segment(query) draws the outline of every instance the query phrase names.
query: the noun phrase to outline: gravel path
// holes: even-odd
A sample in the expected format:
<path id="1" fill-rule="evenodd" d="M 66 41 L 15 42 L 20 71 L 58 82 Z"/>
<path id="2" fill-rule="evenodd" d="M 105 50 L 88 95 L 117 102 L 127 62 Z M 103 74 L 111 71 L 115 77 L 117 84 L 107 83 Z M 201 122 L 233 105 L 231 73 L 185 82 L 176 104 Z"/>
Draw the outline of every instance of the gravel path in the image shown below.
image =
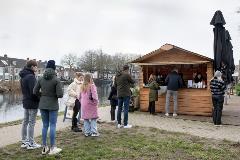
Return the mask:
<path id="1" fill-rule="evenodd" d="M 222 140 L 227 140 L 236 142 L 240 142 L 240 126 L 228 125 L 224 125 L 220 127 L 216 127 L 211 123 L 207 121 L 201 121 L 181 119 L 181 118 L 166 117 L 161 114 L 155 115 L 157 116 L 152 116 L 147 113 L 139 112 L 129 113 L 129 123 L 135 126 L 151 127 L 158 128 L 164 130 L 176 132 L 180 132 L 207 138 L 212 138 Z M 15 143 L 21 140 L 20 138 L 21 132 L 21 125 L 12 126 L 0 128 L 0 148 L 5 146 L 11 144 Z M 110 107 L 103 107 L 99 109 L 100 121 L 106 122 L 110 122 Z M 58 116 L 57 130 L 63 129 L 71 125 L 71 120 L 66 120 L 63 124 L 63 116 Z M 42 127 L 41 120 L 38 120 L 35 127 L 35 136 L 40 136 Z M 234 104 L 238 105 L 239 99 L 236 100 Z M 238 111 L 240 117 L 240 108 Z M 230 104 L 227 106 L 229 107 L 232 105 Z M 101 128 L 99 128 L 99 129 L 101 133 Z M 239 107 L 234 107 L 237 108 Z"/>

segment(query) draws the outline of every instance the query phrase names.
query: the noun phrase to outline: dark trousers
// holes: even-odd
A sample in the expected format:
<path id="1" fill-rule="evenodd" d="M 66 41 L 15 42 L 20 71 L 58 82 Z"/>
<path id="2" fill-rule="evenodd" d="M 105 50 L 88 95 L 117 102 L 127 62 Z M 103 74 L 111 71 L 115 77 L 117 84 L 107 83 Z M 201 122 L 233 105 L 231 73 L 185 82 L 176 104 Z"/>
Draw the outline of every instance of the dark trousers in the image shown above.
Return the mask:
<path id="1" fill-rule="evenodd" d="M 150 113 L 151 114 L 155 114 L 155 101 L 151 101 L 153 102 L 149 102 L 149 109 L 148 109 Z"/>
<path id="2" fill-rule="evenodd" d="M 220 125 L 221 123 L 222 110 L 223 108 L 224 96 L 212 96 L 213 108 L 214 106 L 212 116 L 213 117 L 213 121 L 215 125 Z"/>
<path id="3" fill-rule="evenodd" d="M 125 96 L 127 97 L 119 97 L 118 100 L 118 107 L 117 118 L 118 124 L 121 124 L 121 116 L 122 108 L 124 105 L 124 126 L 128 125 L 128 114 L 129 108 L 130 96 Z"/>
<path id="4" fill-rule="evenodd" d="M 111 117 L 111 121 L 114 121 L 115 119 L 115 115 L 116 105 L 111 105 L 111 110 L 110 111 Z"/>
<path id="5" fill-rule="evenodd" d="M 77 116 L 81 107 L 81 105 L 78 99 L 75 100 L 75 105 L 73 109 L 72 125 L 72 128 L 78 127 L 77 124 L 78 121 Z"/>

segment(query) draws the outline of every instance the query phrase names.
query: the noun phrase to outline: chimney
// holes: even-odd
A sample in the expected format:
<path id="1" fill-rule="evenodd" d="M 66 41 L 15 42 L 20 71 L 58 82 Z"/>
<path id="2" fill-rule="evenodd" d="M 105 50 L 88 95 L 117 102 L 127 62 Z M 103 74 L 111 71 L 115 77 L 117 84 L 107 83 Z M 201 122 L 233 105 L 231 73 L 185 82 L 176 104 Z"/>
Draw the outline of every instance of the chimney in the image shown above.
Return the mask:
<path id="1" fill-rule="evenodd" d="M 27 61 L 29 61 L 29 58 L 27 58 Z"/>
<path id="2" fill-rule="evenodd" d="M 32 59 L 35 61 L 36 61 L 36 59 Z"/>
<path id="3" fill-rule="evenodd" d="M 40 63 L 43 61 L 39 60 L 39 64 Z"/>
<path id="4" fill-rule="evenodd" d="M 4 54 L 4 58 L 7 58 L 7 54 Z"/>

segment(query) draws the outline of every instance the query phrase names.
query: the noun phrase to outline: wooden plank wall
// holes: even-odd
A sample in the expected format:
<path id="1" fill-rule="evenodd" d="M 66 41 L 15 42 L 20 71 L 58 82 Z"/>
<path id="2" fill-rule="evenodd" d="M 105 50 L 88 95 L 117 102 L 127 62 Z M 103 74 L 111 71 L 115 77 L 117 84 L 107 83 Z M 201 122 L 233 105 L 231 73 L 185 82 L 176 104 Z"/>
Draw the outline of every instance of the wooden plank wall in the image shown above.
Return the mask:
<path id="1" fill-rule="evenodd" d="M 209 89 L 189 89 L 185 88 L 187 89 L 180 89 L 178 93 L 178 114 L 195 115 L 207 116 L 211 116 L 212 114 L 212 104 L 211 95 Z M 140 110 L 143 111 L 148 111 L 149 102 L 148 100 L 149 92 L 149 88 L 141 88 L 140 91 Z M 165 95 L 159 95 L 158 101 L 156 103 L 156 112 L 161 112 L 165 113 L 165 105 L 166 99 Z M 173 102 L 171 99 L 170 106 L 170 111 L 172 114 L 173 108 Z"/>
<path id="2" fill-rule="evenodd" d="M 207 63 L 207 88 L 210 89 L 210 82 L 213 76 L 213 64 L 211 63 Z"/>

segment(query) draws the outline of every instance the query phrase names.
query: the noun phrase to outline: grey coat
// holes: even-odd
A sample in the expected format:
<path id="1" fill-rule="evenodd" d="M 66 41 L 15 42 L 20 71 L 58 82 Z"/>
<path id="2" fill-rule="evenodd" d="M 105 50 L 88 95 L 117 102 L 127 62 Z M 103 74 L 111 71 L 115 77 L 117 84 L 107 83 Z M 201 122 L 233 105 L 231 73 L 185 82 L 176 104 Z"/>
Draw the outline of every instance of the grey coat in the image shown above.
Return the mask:
<path id="1" fill-rule="evenodd" d="M 33 93 L 37 95 L 38 95 L 41 90 L 41 95 L 39 105 L 39 109 L 53 110 L 57 110 L 59 109 L 58 98 L 62 98 L 63 96 L 63 91 L 62 86 L 59 79 L 56 76 L 56 74 L 54 70 L 50 68 L 47 68 L 44 73 L 43 76 L 44 77 L 39 78 L 39 79 L 33 90 Z"/>

